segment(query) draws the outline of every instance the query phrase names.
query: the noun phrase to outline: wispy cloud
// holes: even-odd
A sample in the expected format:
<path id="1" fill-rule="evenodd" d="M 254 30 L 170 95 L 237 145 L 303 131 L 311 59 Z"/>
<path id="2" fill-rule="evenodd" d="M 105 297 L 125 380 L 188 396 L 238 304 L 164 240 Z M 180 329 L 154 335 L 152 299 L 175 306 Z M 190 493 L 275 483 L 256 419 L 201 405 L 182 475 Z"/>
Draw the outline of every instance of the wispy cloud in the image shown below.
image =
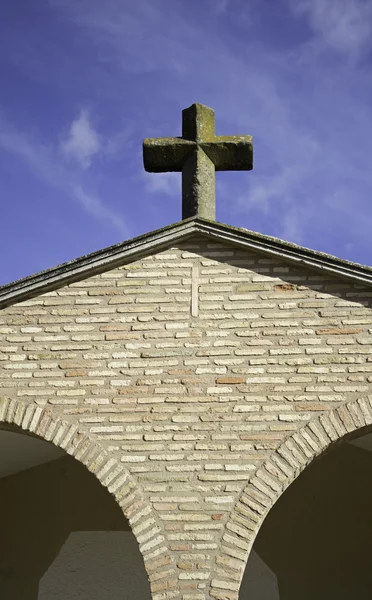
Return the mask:
<path id="1" fill-rule="evenodd" d="M 365 225 L 372 180 L 368 162 L 372 153 L 371 82 L 362 61 L 371 49 L 372 0 L 284 0 L 271 6 L 257 0 L 207 0 L 194 5 L 192 12 L 183 0 L 174 0 L 171 11 L 167 0 L 143 0 L 139 3 L 92 0 L 49 0 L 60 21 L 67 25 L 73 37 L 84 39 L 84 46 L 92 55 L 90 78 L 98 104 L 116 111 L 112 121 L 123 113 L 133 126 L 133 148 L 123 164 L 122 181 L 132 179 L 140 164 L 140 144 L 143 137 L 177 135 L 180 130 L 180 110 L 193 102 L 202 102 L 215 108 L 217 134 L 253 134 L 255 147 L 255 168 L 251 174 L 234 174 L 233 180 L 219 173 L 218 214 L 222 220 L 283 237 L 328 251 L 337 252 L 330 241 L 338 223 L 337 233 L 340 251 L 345 247 L 343 240 L 353 230 L 358 239 L 354 249 L 364 241 L 364 247 L 368 247 L 369 235 Z M 148 194 L 180 194 L 179 175 L 142 174 L 131 191 L 142 199 Z M 106 157 L 110 146 L 101 135 L 99 157 Z M 134 218 L 144 224 L 142 214 L 133 207 Z"/>
<path id="2" fill-rule="evenodd" d="M 67 136 L 61 141 L 60 146 L 62 152 L 67 158 L 77 162 L 84 169 L 88 168 L 91 164 L 93 157 L 100 151 L 101 145 L 99 136 L 93 127 L 89 114 L 87 110 L 81 110 L 79 116 L 71 124 Z"/>
<path id="3" fill-rule="evenodd" d="M 310 223 L 314 225 L 324 200 L 318 192 L 315 183 L 324 191 L 352 185 L 346 173 L 343 146 L 340 142 L 339 131 L 341 122 L 343 139 L 349 127 L 360 139 L 366 132 L 360 116 L 347 103 L 348 90 L 340 71 L 335 68 L 331 73 L 320 57 L 315 56 L 310 44 L 278 53 L 261 48 L 257 59 L 252 60 L 252 47 L 248 44 L 233 48 L 211 29 L 206 40 L 201 24 L 178 11 L 168 14 L 166 23 L 163 18 L 165 6 L 161 0 L 154 3 L 142 0 L 140 12 L 135 6 L 108 0 L 104 8 L 100 2 L 92 0 L 87 11 L 85 2 L 71 4 L 58 0 L 67 15 L 109 53 L 111 61 L 125 74 L 133 69 L 144 74 L 154 71 L 158 79 L 156 102 L 159 106 L 163 98 L 172 99 L 180 108 L 196 100 L 212 105 L 216 109 L 217 131 L 222 126 L 229 127 L 228 133 L 253 133 L 256 146 L 255 171 L 247 176 L 247 192 L 230 188 L 224 196 L 226 221 L 229 215 L 239 213 L 241 223 L 254 211 L 265 217 L 268 228 L 275 222 L 275 230 L 267 232 L 287 236 L 301 243 L 309 230 Z M 361 0 L 292 0 L 288 0 L 288 7 L 299 17 L 307 19 L 314 39 L 341 51 L 358 52 L 367 41 L 370 27 L 367 17 L 372 6 Z M 143 178 L 146 192 L 176 194 L 180 188 L 173 174 L 156 175 Z M 300 50 L 312 59 L 311 71 L 304 73 L 298 65 L 298 54 Z M 353 188 L 354 207 L 365 202 L 357 186 Z M 361 150 L 356 146 L 348 149 L 351 164 L 357 165 L 357 155 Z M 332 105 L 332 99 L 339 92 L 346 96 L 346 103 Z M 164 135 L 178 134 L 176 130 L 164 121 Z M 164 119 L 161 111 L 156 115 L 152 109 L 152 118 Z M 218 6 L 222 11 L 227 3 L 221 2 Z"/>
<path id="4" fill-rule="evenodd" d="M 143 173 L 143 179 L 145 186 L 146 191 L 150 193 L 156 193 L 165 194 L 169 195 L 174 196 L 180 195 L 181 189 L 181 173 L 176 173 L 171 172 L 167 173 Z"/>
<path id="5" fill-rule="evenodd" d="M 372 28 L 372 3 L 368 0 L 292 0 L 291 6 L 295 15 L 306 17 L 318 43 L 332 48 L 353 59 L 358 58 L 363 50 L 367 48 L 371 40 Z"/>
<path id="6" fill-rule="evenodd" d="M 101 141 L 101 152 L 104 157 L 110 160 L 124 160 L 124 157 L 128 155 L 132 150 L 132 146 L 133 124 L 125 123 L 115 132 L 107 138 Z"/>
<path id="7" fill-rule="evenodd" d="M 226 14 L 226 12 L 231 5 L 231 0 L 211 0 L 213 1 L 209 1 L 211 11 L 212 10 L 214 10 L 217 15 L 221 15 Z"/>
<path id="8" fill-rule="evenodd" d="M 89 214 L 99 219 L 104 219 L 111 223 L 122 234 L 128 236 L 129 230 L 122 217 L 118 215 L 104 204 L 101 199 L 97 196 L 84 190 L 80 184 L 72 185 L 72 192 L 74 196 Z"/>
<path id="9" fill-rule="evenodd" d="M 122 217 L 118 215 L 109 207 L 98 196 L 84 188 L 84 186 L 75 170 L 69 169 L 58 160 L 58 151 L 57 144 L 45 144 L 34 134 L 32 135 L 18 129 L 4 117 L 0 111 L 0 149 L 15 156 L 25 164 L 36 178 L 51 188 L 64 193 L 71 201 L 78 202 L 87 214 L 95 218 L 104 219 L 123 235 L 128 235 L 128 228 Z"/>

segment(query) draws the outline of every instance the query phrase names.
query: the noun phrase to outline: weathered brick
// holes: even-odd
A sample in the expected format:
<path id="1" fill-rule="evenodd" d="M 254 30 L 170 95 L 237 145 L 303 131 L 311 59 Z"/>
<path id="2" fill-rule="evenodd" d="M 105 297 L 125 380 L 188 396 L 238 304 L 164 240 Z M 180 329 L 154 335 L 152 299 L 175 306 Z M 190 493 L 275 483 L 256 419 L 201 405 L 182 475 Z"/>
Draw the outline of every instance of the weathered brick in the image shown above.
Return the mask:
<path id="1" fill-rule="evenodd" d="M 216 598 L 235 599 L 239 580 L 250 545 L 268 507 L 308 462 L 332 441 L 372 422 L 370 392 L 372 381 L 372 294 L 365 287 L 318 272 L 302 271 L 278 259 L 197 238 L 107 271 L 0 310 L 0 418 L 16 422 L 64 447 L 96 472 L 129 517 L 147 564 L 155 600 L 173 599 L 181 589 L 184 600 L 202 600 L 205 592 Z M 197 299 L 199 315 L 191 314 L 191 299 Z M 210 591 L 211 572 L 215 574 Z"/>

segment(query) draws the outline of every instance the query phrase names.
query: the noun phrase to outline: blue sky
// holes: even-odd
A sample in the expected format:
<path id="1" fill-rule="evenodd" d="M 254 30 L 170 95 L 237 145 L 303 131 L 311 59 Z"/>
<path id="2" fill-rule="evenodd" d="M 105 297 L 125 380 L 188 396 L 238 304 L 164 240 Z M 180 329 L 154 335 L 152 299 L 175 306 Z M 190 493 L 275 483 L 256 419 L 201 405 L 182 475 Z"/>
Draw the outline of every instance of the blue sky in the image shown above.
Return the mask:
<path id="1" fill-rule="evenodd" d="M 3 0 L 0 4 L 0 146 L 1 254 L 0 285 L 179 220 L 181 213 L 180 174 L 146 174 L 142 165 L 142 138 L 180 135 L 182 109 L 197 101 L 216 109 L 216 134 L 252 134 L 254 139 L 254 171 L 217 173 L 217 220 L 268 234 L 355 261 L 371 265 L 372 229 L 372 1 L 364 0 L 136 0 Z"/>

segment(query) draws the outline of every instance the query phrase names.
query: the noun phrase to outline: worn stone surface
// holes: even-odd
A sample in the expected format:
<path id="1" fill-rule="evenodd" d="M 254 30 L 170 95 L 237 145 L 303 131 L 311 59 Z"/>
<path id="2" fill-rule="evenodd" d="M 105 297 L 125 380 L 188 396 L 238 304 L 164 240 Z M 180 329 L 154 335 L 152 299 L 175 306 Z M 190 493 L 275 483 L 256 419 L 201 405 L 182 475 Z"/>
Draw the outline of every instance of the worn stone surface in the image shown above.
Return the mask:
<path id="1" fill-rule="evenodd" d="M 173 171 L 182 172 L 182 219 L 198 216 L 215 221 L 216 215 L 215 186 L 215 170 L 251 170 L 253 166 L 253 149 L 251 136 L 215 136 L 215 126 L 214 111 L 210 108 L 200 104 L 195 104 L 182 111 L 182 138 L 153 138 L 144 140 L 143 147 L 144 166 L 147 171 L 156 173 Z"/>
<path id="2" fill-rule="evenodd" d="M 143 555 L 154 598 L 237 598 L 240 582 L 253 540 L 267 511 L 290 482 L 332 442 L 371 425 L 372 341 L 372 287 L 314 270 L 293 266 L 278 258 L 208 240 L 208 236 L 199 236 L 129 263 L 0 310 L 0 421 L 14 422 L 63 448 L 86 465 L 116 498 L 128 518 Z"/>

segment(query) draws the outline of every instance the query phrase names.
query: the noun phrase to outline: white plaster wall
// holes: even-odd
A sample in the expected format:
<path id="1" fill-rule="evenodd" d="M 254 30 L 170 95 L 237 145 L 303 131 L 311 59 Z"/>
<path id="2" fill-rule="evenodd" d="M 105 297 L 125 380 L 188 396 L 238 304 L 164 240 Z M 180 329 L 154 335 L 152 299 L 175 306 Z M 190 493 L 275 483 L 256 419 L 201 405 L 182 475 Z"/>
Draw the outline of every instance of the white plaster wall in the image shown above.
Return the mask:
<path id="1" fill-rule="evenodd" d="M 59 458 L 65 456 L 65 452 L 55 446 L 51 443 L 38 439 L 28 435 L 15 433 L 10 431 L 0 430 L 0 479 L 10 475 Z"/>
<path id="2" fill-rule="evenodd" d="M 70 535 L 52 564 L 40 581 L 38 600 L 108 600 L 151 600 L 149 586 L 144 576 L 144 569 L 135 538 L 129 531 L 120 532 L 75 532 Z M 256 553 L 252 551 L 243 580 L 239 596 L 240 600 L 280 600 L 276 576 Z"/>
<path id="3" fill-rule="evenodd" d="M 276 575 L 274 574 L 262 559 L 252 550 L 243 578 L 239 595 L 239 600 L 280 600 L 277 579 Z"/>
<path id="4" fill-rule="evenodd" d="M 128 531 L 112 532 L 77 532 L 71 533 L 61 549 L 58 555 L 40 581 L 39 587 L 38 600 L 151 600 L 150 591 L 148 582 L 145 577 L 142 558 L 139 553 L 137 543 L 132 533 Z"/>

